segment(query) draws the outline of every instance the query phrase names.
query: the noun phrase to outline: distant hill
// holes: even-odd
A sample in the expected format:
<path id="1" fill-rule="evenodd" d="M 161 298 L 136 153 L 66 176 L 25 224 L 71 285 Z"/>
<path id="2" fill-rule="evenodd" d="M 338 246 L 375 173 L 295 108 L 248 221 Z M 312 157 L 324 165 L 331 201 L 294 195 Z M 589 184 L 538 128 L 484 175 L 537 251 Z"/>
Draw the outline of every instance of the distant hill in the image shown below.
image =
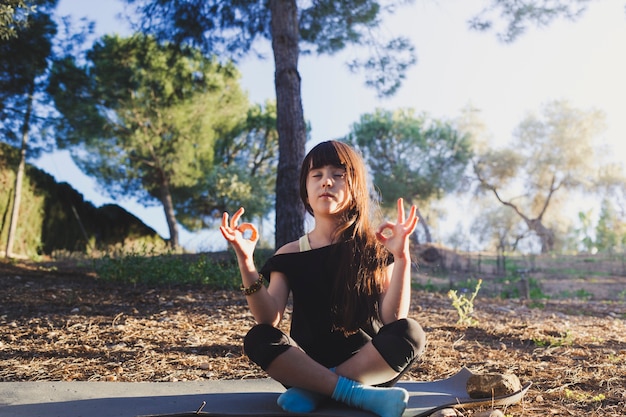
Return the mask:
<path id="1" fill-rule="evenodd" d="M 84 252 L 96 248 L 103 248 L 133 244 L 164 245 L 164 241 L 154 230 L 146 225 L 139 219 L 118 205 L 111 204 L 98 207 L 84 200 L 83 196 L 66 183 L 57 183 L 51 175 L 27 163 L 22 191 L 19 221 L 13 250 L 15 254 L 24 255 L 29 257 L 52 254 L 56 251 Z M 18 162 L 18 150 L 0 142 L 0 253 L 4 254 L 6 246 L 13 199 L 15 172 Z"/>

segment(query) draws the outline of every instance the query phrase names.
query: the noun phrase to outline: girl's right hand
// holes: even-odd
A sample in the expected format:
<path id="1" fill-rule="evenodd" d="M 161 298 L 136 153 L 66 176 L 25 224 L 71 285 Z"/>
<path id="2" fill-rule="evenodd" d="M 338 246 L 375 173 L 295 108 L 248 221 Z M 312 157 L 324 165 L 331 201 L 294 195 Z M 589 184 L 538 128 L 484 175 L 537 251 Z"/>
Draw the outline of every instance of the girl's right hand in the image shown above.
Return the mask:
<path id="1" fill-rule="evenodd" d="M 238 221 L 245 211 L 242 206 L 232 217 L 229 223 L 229 216 L 226 211 L 223 215 L 220 230 L 225 239 L 232 245 L 238 256 L 252 257 L 255 246 L 259 239 L 258 232 L 255 226 L 250 223 L 244 223 L 237 225 Z M 252 232 L 249 238 L 244 237 L 246 231 Z"/>

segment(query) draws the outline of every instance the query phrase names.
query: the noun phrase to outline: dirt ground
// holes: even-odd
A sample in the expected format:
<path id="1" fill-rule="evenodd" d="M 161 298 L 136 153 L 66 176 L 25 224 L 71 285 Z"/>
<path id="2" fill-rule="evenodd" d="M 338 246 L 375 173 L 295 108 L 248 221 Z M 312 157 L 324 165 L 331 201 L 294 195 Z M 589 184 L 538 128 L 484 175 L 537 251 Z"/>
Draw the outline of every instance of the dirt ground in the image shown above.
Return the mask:
<path id="1" fill-rule="evenodd" d="M 235 291 L 214 291 L 201 287 L 134 287 L 102 282 L 90 270 L 61 265 L 0 262 L 0 381 L 182 381 L 209 379 L 239 379 L 265 377 L 264 373 L 242 355 L 242 337 L 253 324 L 243 296 Z M 479 296 L 474 303 L 478 324 L 467 328 L 456 325 L 458 315 L 445 293 L 414 291 L 411 315 L 423 325 L 428 335 L 428 345 L 424 355 L 404 378 L 411 380 L 434 380 L 449 376 L 464 365 L 476 372 L 515 373 L 521 381 L 534 383 L 523 402 L 504 410 L 507 416 L 626 416 L 626 303 L 622 300 L 583 300 L 574 298 L 537 302 Z M 465 410 L 462 415 L 471 416 L 475 411 Z"/>

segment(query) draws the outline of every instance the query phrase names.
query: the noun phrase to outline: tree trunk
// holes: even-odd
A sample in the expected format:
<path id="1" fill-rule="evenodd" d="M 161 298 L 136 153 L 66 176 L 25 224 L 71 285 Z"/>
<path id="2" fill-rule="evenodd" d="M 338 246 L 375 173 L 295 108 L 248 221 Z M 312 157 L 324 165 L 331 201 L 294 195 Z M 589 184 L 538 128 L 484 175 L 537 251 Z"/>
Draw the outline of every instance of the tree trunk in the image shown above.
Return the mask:
<path id="1" fill-rule="evenodd" d="M 541 243 L 541 253 L 543 254 L 550 253 L 554 248 L 554 244 L 555 238 L 554 233 L 551 229 L 547 228 L 542 224 L 540 219 L 533 219 L 527 222 L 529 229 L 535 232 L 540 239 Z"/>
<path id="2" fill-rule="evenodd" d="M 432 238 L 429 227 L 425 219 L 422 215 L 418 207 L 416 213 L 419 218 L 419 223 L 421 224 L 425 234 L 425 239 L 426 243 L 432 243 Z"/>
<path id="3" fill-rule="evenodd" d="M 552 196 L 560 187 L 560 185 L 555 186 L 555 178 L 553 175 L 549 193 L 545 201 L 541 212 L 537 218 L 531 219 L 523 214 L 519 208 L 514 204 L 508 201 L 504 201 L 500 196 L 496 188 L 485 181 L 479 174 L 479 173 L 474 166 L 477 177 L 482 185 L 491 190 L 500 202 L 514 210 L 523 220 L 526 224 L 529 230 L 535 232 L 540 239 L 542 247 L 541 250 L 542 253 L 548 253 L 552 251 L 554 247 L 555 239 L 554 231 L 545 227 L 542 223 L 542 218 L 548 207 Z M 515 248 L 520 239 L 518 239 L 515 244 L 514 248 Z"/>
<path id="4" fill-rule="evenodd" d="M 275 63 L 275 85 L 277 104 L 277 129 L 279 137 L 279 160 L 277 169 L 276 192 L 276 220 L 275 243 L 276 248 L 296 239 L 304 233 L 305 209 L 299 197 L 299 171 L 305 152 L 306 130 L 301 99 L 301 79 L 297 68 L 299 52 L 299 37 L 297 5 L 295 0 L 270 0 L 272 46 Z"/>
<path id="5" fill-rule="evenodd" d="M 417 231 L 415 231 L 411 234 L 410 238 L 413 242 L 415 246 L 420 245 L 420 242 L 419 237 Z"/>
<path id="6" fill-rule="evenodd" d="M 29 93 L 27 107 L 22 128 L 22 139 L 20 153 L 20 158 L 15 180 L 14 195 L 12 211 L 9 225 L 9 229 L 5 254 L 5 258 L 11 258 L 13 255 L 13 249 L 16 231 L 19 219 L 19 213 L 21 201 L 21 195 L 22 185 L 25 168 L 25 163 L 30 120 L 33 102 L 34 82 Z"/>
<path id="7" fill-rule="evenodd" d="M 166 219 L 170 235 L 169 244 L 172 249 L 176 250 L 180 248 L 178 227 L 171 195 L 167 179 L 163 176 L 161 182 L 160 199 L 163 206 Z"/>

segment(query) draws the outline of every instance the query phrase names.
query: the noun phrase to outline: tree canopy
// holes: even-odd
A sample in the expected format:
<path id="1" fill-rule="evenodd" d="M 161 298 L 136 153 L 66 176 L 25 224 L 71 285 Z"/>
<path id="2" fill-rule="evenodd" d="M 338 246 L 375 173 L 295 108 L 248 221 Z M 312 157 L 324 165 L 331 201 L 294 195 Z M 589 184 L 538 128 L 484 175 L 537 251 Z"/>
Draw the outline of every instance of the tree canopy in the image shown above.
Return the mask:
<path id="1" fill-rule="evenodd" d="M 451 123 L 431 118 L 426 115 L 416 115 L 413 109 L 401 109 L 394 111 L 378 109 L 372 114 L 362 115 L 359 122 L 352 125 L 351 132 L 343 139 L 360 150 L 372 173 L 374 184 L 381 193 L 383 207 L 393 208 L 398 197 L 404 197 L 411 203 L 425 204 L 434 199 L 441 199 L 445 194 L 458 190 L 463 183 L 463 175 L 472 154 L 469 139 L 457 131 Z M 419 213 L 421 223 L 428 242 L 432 241 L 426 219 Z"/>
<path id="2" fill-rule="evenodd" d="M 368 0 L 328 1 L 309 2 L 282 1 L 297 13 L 296 27 L 298 53 L 334 54 L 350 45 L 362 46 L 369 50 L 369 57 L 351 59 L 348 67 L 354 71 L 365 69 L 366 84 L 376 88 L 381 96 L 393 93 L 399 87 L 408 67 L 415 63 L 414 49 L 405 37 L 397 37 L 388 39 L 378 30 L 383 16 L 387 13 L 393 13 L 403 1 L 394 0 L 387 2 Z M 207 53 L 230 57 L 237 60 L 250 52 L 258 40 L 275 41 L 272 32 L 272 19 L 287 19 L 281 12 L 287 6 L 271 3 L 282 3 L 263 0 L 222 2 L 218 0 L 193 0 L 184 2 L 149 0 L 126 0 L 143 18 L 138 26 L 141 30 L 155 35 L 157 39 L 171 41 L 178 44 L 190 44 L 201 48 Z"/>
<path id="3" fill-rule="evenodd" d="M 217 138 L 214 147 L 214 165 L 211 171 L 194 185 L 176 190 L 178 204 L 177 209 L 181 223 L 190 230 L 194 230 L 209 226 L 217 219 L 221 219 L 222 213 L 235 206 L 245 206 L 247 215 L 261 218 L 267 215 L 274 207 L 274 193 L 278 155 L 278 135 L 276 131 L 276 106 L 274 102 L 267 102 L 264 106 L 257 104 L 250 107 L 244 120 L 236 127 Z"/>
<path id="4" fill-rule="evenodd" d="M 492 193 L 498 201 L 513 210 L 526 225 L 532 231 L 540 238 L 543 253 L 553 250 L 555 238 L 554 233 L 548 223 L 550 209 L 554 211 L 559 204 L 563 202 L 568 190 L 581 189 L 591 192 L 596 191 L 601 177 L 601 162 L 593 147 L 593 141 L 603 128 L 603 114 L 595 110 L 582 110 L 574 108 L 567 101 L 555 101 L 545 104 L 541 115 L 530 114 L 519 124 L 512 141 L 508 146 L 500 148 L 486 148 L 473 159 L 473 168 L 480 190 Z"/>
<path id="5" fill-rule="evenodd" d="M 12 145 L 18 145 L 22 137 L 22 130 L 24 126 L 24 117 L 30 104 L 32 117 L 28 123 L 40 125 L 41 120 L 46 116 L 45 77 L 50 62 L 52 58 L 54 38 L 57 32 L 57 26 L 48 13 L 49 7 L 53 9 L 57 0 L 42 2 L 37 13 L 28 14 L 28 26 L 17 28 L 16 36 L 0 41 L 0 135 L 2 140 Z M 37 149 L 31 146 L 30 151 L 36 153 Z M 37 101 L 38 106 L 33 106 L 33 101 Z"/>
<path id="6" fill-rule="evenodd" d="M 276 247 L 280 246 L 299 237 L 303 233 L 304 209 L 298 198 L 297 180 L 299 167 L 304 155 L 306 131 L 302 106 L 298 58 L 301 53 L 333 54 L 350 46 L 365 47 L 369 53 L 363 58 L 352 59 L 347 66 L 353 71 L 363 70 L 366 85 L 373 87 L 381 97 L 392 94 L 399 88 L 408 68 L 416 62 L 414 48 L 406 37 L 387 38 L 380 29 L 385 14 L 393 12 L 406 1 L 398 0 L 383 1 L 365 0 L 300 2 L 296 0 L 264 0 L 223 2 L 218 0 L 125 0 L 135 11 L 139 18 L 137 27 L 146 33 L 154 34 L 157 39 L 198 46 L 207 54 L 228 54 L 236 59 L 252 52 L 256 41 L 262 39 L 271 41 L 275 67 L 275 82 L 277 105 L 277 128 L 279 136 L 279 158 L 276 187 Z M 495 13 L 509 25 L 500 38 L 511 42 L 531 24 L 546 25 L 557 17 L 574 18 L 583 11 L 588 0 L 578 0 L 573 4 L 567 0 L 554 0 L 540 4 L 534 1 L 504 0 L 491 0 L 469 23 L 471 28 L 488 31 L 493 25 Z"/>
<path id="7" fill-rule="evenodd" d="M 596 238 L 594 243 L 598 251 L 612 253 L 619 251 L 623 251 L 626 247 L 626 222 L 622 213 L 620 214 L 610 199 L 605 198 L 602 203 L 598 223 L 595 232 Z"/>
<path id="8" fill-rule="evenodd" d="M 0 135 L 4 141 L 14 146 L 19 143 L 20 155 L 13 191 L 13 201 L 5 255 L 11 258 L 19 218 L 21 199 L 22 184 L 27 156 L 35 156 L 46 144 L 46 136 L 43 128 L 46 117 L 47 96 L 44 91 L 47 71 L 53 55 L 53 40 L 57 31 L 57 27 L 48 14 L 48 7 L 52 8 L 56 5 L 56 1 L 39 1 L 40 10 L 27 15 L 25 24 L 11 27 L 13 36 L 8 36 L 0 41 Z M 35 141 L 29 140 L 32 131 L 36 132 Z"/>
<path id="9" fill-rule="evenodd" d="M 157 201 L 163 206 L 170 233 L 170 245 L 178 247 L 178 232 L 175 211 L 174 191 L 194 186 L 205 178 L 213 167 L 215 143 L 219 137 L 237 127 L 245 118 L 248 107 L 247 97 L 238 84 L 239 74 L 232 63 L 222 64 L 211 58 L 207 58 L 197 49 L 157 43 L 153 37 L 140 35 L 124 38 L 107 35 L 97 42 L 87 54 L 86 64 L 81 65 L 73 58 L 68 58 L 55 64 L 51 77 L 50 90 L 63 117 L 58 127 L 60 145 L 70 149 L 76 162 L 85 173 L 94 177 L 111 196 L 133 196 L 146 203 Z"/>
<path id="10" fill-rule="evenodd" d="M 478 13 L 470 19 L 469 24 L 472 29 L 483 31 L 490 31 L 500 22 L 504 23 L 504 28 L 498 29 L 497 37 L 504 42 L 513 42 L 526 31 L 529 25 L 535 25 L 539 27 L 546 27 L 558 18 L 563 17 L 573 21 L 586 11 L 587 4 L 592 0 L 553 0 L 538 2 L 534 0 L 491 0 L 488 4 Z"/>
<path id="11" fill-rule="evenodd" d="M 299 198 L 297 177 L 304 156 L 307 132 L 301 100 L 301 90 L 298 60 L 300 53 L 334 54 L 350 45 L 363 46 L 371 52 L 367 59 L 353 59 L 348 65 L 352 71 L 364 70 L 367 85 L 374 87 L 381 96 L 392 94 L 399 87 L 408 67 L 415 63 L 414 51 L 407 39 L 400 37 L 389 39 L 383 36 L 378 29 L 385 13 L 394 11 L 401 0 L 386 2 L 367 0 L 300 2 L 294 0 L 267 0 L 223 2 L 218 0 L 192 0 L 181 2 L 174 0 L 126 0 L 140 17 L 139 28 L 146 33 L 154 34 L 158 40 L 197 46 L 208 54 L 227 54 L 236 59 L 251 52 L 256 41 L 263 39 L 271 42 L 274 59 L 279 153 L 276 183 L 276 248 L 297 238 L 303 233 L 305 210 Z"/>
<path id="12" fill-rule="evenodd" d="M 17 36 L 19 29 L 24 28 L 28 25 L 28 19 L 30 14 L 36 12 L 36 7 L 33 1 L 19 0 L 4 0 L 0 5 L 0 41 L 4 41 Z"/>

